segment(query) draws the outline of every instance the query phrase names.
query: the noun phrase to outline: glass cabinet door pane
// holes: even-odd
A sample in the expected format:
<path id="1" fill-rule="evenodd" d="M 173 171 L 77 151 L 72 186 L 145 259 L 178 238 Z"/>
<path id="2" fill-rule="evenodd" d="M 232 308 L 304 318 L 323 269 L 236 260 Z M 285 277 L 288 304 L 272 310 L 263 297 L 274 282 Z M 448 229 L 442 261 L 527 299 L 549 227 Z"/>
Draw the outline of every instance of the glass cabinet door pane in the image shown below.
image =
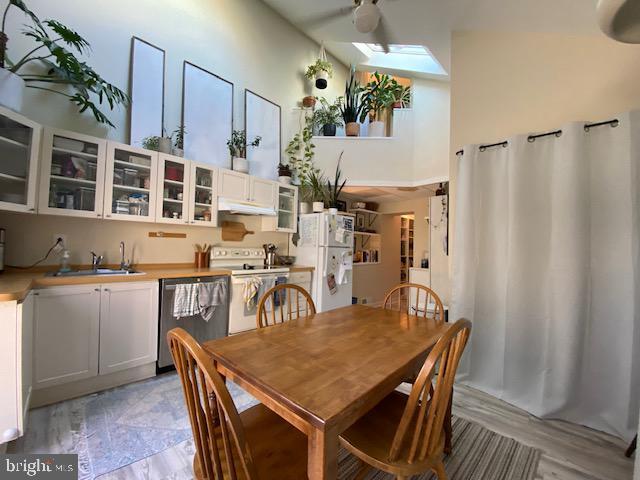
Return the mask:
<path id="1" fill-rule="evenodd" d="M 213 193 L 213 171 L 202 167 L 196 167 L 195 172 L 194 205 L 193 220 L 200 221 L 210 222 L 212 219 Z"/>
<path id="2" fill-rule="evenodd" d="M 152 158 L 147 155 L 116 148 L 114 154 L 112 212 L 114 214 L 126 215 L 149 216 L 149 205 L 150 199 Z"/>
<path id="3" fill-rule="evenodd" d="M 48 207 L 71 210 L 94 211 L 96 204 L 96 180 L 98 164 L 98 144 L 58 135 L 54 135 L 52 149 Z"/>
<path id="4" fill-rule="evenodd" d="M 30 160 L 34 133 L 32 128 L 17 122 L 3 115 L 0 115 L 0 201 L 22 205 L 27 205 L 29 180 Z"/>
<path id="5" fill-rule="evenodd" d="M 167 160 L 164 163 L 164 174 L 163 197 L 162 215 L 164 218 L 183 219 L 184 213 L 185 197 L 184 199 L 185 186 L 184 182 L 185 178 L 185 166 L 184 164 Z"/>

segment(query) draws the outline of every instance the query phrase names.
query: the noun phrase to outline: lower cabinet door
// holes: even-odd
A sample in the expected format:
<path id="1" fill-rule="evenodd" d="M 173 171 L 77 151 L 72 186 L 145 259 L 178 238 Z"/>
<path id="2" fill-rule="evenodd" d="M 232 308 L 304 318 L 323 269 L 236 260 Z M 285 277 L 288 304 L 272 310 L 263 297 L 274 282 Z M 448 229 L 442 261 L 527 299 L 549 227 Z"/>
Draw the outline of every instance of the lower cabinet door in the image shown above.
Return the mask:
<path id="1" fill-rule="evenodd" d="M 48 288 L 36 291 L 34 295 L 34 388 L 41 388 L 70 382 L 96 376 L 98 372 L 100 289 L 98 285 Z"/>
<path id="2" fill-rule="evenodd" d="M 154 362 L 157 358 L 158 312 L 158 282 L 127 282 L 123 283 L 103 285 L 102 290 L 100 321 L 100 351 L 99 374 L 106 374 Z"/>

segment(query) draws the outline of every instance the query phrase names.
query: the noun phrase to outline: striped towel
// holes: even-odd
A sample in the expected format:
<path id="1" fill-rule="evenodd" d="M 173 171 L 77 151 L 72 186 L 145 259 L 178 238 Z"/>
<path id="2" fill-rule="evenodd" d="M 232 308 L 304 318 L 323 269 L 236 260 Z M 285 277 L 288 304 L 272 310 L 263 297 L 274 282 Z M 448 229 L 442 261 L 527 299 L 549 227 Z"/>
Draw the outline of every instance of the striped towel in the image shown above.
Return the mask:
<path id="1" fill-rule="evenodd" d="M 261 287 L 263 282 L 259 277 L 253 277 L 246 279 L 243 288 L 243 298 L 246 306 L 249 310 L 254 306 L 256 302 L 256 298 Z"/>
<path id="2" fill-rule="evenodd" d="M 200 312 L 200 307 L 198 301 L 198 284 L 177 284 L 174 297 L 173 314 L 174 318 L 180 318 L 193 316 Z"/>

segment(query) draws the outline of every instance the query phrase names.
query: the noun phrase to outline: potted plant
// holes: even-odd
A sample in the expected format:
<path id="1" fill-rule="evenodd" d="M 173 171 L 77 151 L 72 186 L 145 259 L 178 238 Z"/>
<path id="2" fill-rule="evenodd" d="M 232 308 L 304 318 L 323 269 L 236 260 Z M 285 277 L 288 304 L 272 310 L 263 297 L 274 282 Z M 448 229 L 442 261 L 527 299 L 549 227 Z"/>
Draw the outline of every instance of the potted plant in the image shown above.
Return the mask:
<path id="1" fill-rule="evenodd" d="M 101 105 L 105 100 L 111 110 L 117 105 L 129 105 L 129 97 L 121 90 L 106 81 L 84 61 L 75 56 L 72 50 L 83 56 L 91 49 L 89 43 L 77 33 L 56 20 L 40 20 L 33 12 L 29 10 L 23 0 L 10 0 L 5 8 L 2 20 L 0 35 L 0 104 L 17 111 L 21 111 L 23 95 L 25 87 L 47 91 L 68 97 L 70 101 L 78 106 L 80 112 L 90 111 L 98 122 L 115 127 L 93 100 L 97 97 L 97 104 Z M 23 27 L 22 33 L 33 40 L 37 45 L 22 57 L 12 61 L 8 57 L 6 26 L 9 11 L 12 6 L 21 10 L 31 22 Z M 30 68 L 24 72 L 24 67 L 36 63 L 44 67 L 40 72 Z M 61 85 L 72 89 L 72 94 L 49 87 Z"/>
<path id="2" fill-rule="evenodd" d="M 289 165 L 283 164 L 284 163 L 279 163 L 277 169 L 278 167 L 278 176 L 280 183 L 287 184 L 287 185 L 292 183 L 291 182 L 292 173 L 290 168 Z"/>
<path id="3" fill-rule="evenodd" d="M 246 157 L 246 152 L 248 147 L 258 147 L 261 141 L 261 137 L 257 135 L 251 143 L 247 143 L 246 134 L 245 130 L 233 130 L 231 138 L 226 142 L 232 158 L 232 169 L 244 173 L 248 173 L 249 167 Z"/>
<path id="4" fill-rule="evenodd" d="M 309 112 L 301 112 L 304 116 L 303 124 L 301 119 L 301 124 L 304 125 L 299 132 L 295 134 L 287 146 L 285 152 L 288 156 L 288 163 L 296 180 L 303 183 L 307 176 L 313 169 L 313 161 L 315 145 L 312 140 L 313 138 L 313 115 Z"/>
<path id="5" fill-rule="evenodd" d="M 159 151 L 159 144 L 161 137 L 157 136 L 149 136 L 142 139 L 141 144 L 142 148 L 149 150 L 158 151 Z"/>
<path id="6" fill-rule="evenodd" d="M 328 79 L 333 77 L 333 66 L 327 59 L 325 50 L 322 44 L 320 51 L 319 57 L 314 64 L 308 66 L 305 75 L 309 80 L 315 79 L 315 85 L 317 89 L 326 89 L 328 84 Z"/>
<path id="7" fill-rule="evenodd" d="M 183 157 L 184 155 L 184 138 L 187 133 L 183 124 L 177 128 L 177 129 L 173 131 L 171 136 L 173 143 L 172 154 L 176 156 Z"/>
<path id="8" fill-rule="evenodd" d="M 312 193 L 311 193 L 313 205 L 313 212 L 323 212 L 327 197 L 326 182 L 328 183 L 323 174 L 320 173 L 316 170 L 312 170 L 307 177 L 308 183 Z"/>
<path id="9" fill-rule="evenodd" d="M 302 104 L 303 108 L 313 108 L 316 104 L 316 97 L 312 95 L 310 95 L 302 98 Z"/>
<path id="10" fill-rule="evenodd" d="M 312 212 L 312 204 L 314 200 L 314 192 L 307 174 L 304 177 L 300 179 L 301 181 L 299 188 L 300 212 L 302 214 L 306 214 Z"/>
<path id="11" fill-rule="evenodd" d="M 335 215 L 338 211 L 338 207 L 339 197 L 343 189 L 347 182 L 346 179 L 341 182 L 341 175 L 340 165 L 342 158 L 344 152 L 341 152 L 336 168 L 333 184 L 327 179 L 327 199 L 329 206 L 329 213 Z"/>
<path id="12" fill-rule="evenodd" d="M 324 98 L 319 99 L 321 106 L 319 109 L 314 112 L 313 122 L 316 127 L 321 128 L 324 136 L 336 136 L 336 128 L 343 125 L 340 107 L 342 101 L 342 97 L 338 97 L 332 105 Z"/>
<path id="13" fill-rule="evenodd" d="M 368 104 L 365 98 L 363 98 L 363 90 L 355 78 L 355 68 L 352 66 L 349 80 L 346 82 L 344 99 L 340 106 L 341 114 L 345 124 L 345 132 L 347 136 L 359 136 L 360 126 L 357 122 L 360 117 L 365 118 L 368 111 Z"/>
<path id="14" fill-rule="evenodd" d="M 393 104 L 393 109 L 404 108 L 408 108 L 411 103 L 411 86 L 409 85 L 403 86 L 397 83 L 397 87 L 394 93 L 395 100 Z"/>
<path id="15" fill-rule="evenodd" d="M 368 114 L 370 117 L 369 130 L 368 135 L 371 137 L 380 137 L 385 136 L 385 123 L 383 119 L 383 112 L 393 104 L 395 100 L 395 94 L 398 89 L 399 84 L 387 74 L 382 74 L 375 72 L 371 81 L 367 83 L 364 89 L 364 100 L 367 105 L 360 118 L 361 122 L 365 120 Z"/>

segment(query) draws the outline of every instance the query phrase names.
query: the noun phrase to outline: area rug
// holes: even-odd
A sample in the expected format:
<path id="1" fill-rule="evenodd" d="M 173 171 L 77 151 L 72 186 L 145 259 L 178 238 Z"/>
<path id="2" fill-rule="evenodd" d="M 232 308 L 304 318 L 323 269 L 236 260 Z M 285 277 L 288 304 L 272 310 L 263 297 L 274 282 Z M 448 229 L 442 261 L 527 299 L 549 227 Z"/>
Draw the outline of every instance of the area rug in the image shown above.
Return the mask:
<path id="1" fill-rule="evenodd" d="M 536 449 L 528 447 L 514 440 L 500 435 L 472 422 L 454 416 L 453 423 L 453 454 L 444 458 L 445 468 L 449 480 L 533 480 L 536 474 L 541 452 Z M 345 450 L 341 450 L 339 461 L 339 478 L 345 480 L 354 478 L 355 474 L 359 467 L 359 461 Z M 395 476 L 372 469 L 364 480 L 394 480 Z M 431 471 L 420 475 L 413 476 L 410 480 L 436 480 L 436 476 Z"/>
<path id="2" fill-rule="evenodd" d="M 26 435 L 12 445 L 9 453 L 74 453 L 79 455 L 80 480 L 91 480 L 101 475 L 160 452 L 192 437 L 188 414 L 186 409 L 181 385 L 175 372 L 139 382 L 33 410 L 30 413 Z M 255 399 L 229 381 L 229 389 L 239 412 L 257 403 Z"/>

